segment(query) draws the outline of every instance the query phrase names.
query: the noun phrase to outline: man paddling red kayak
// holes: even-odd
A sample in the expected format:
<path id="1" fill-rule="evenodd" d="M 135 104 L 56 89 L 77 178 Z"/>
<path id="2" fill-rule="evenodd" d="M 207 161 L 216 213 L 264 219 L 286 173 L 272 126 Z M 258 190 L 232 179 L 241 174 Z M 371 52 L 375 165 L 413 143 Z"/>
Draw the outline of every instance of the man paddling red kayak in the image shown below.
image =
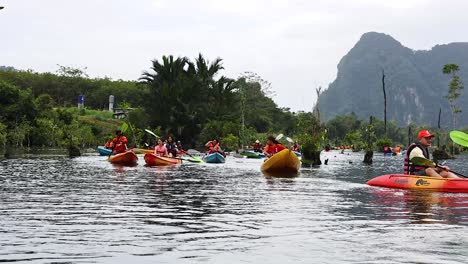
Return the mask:
<path id="1" fill-rule="evenodd" d="M 404 163 L 404 174 L 414 175 L 425 176 L 448 178 L 460 178 L 451 172 L 449 168 L 445 166 L 441 167 L 431 168 L 433 167 L 424 167 L 413 164 L 412 159 L 416 157 L 430 160 L 430 154 L 428 148 L 431 146 L 432 140 L 435 136 L 427 130 L 421 130 L 418 134 L 418 142 L 411 144 L 408 148 L 405 156 Z"/>

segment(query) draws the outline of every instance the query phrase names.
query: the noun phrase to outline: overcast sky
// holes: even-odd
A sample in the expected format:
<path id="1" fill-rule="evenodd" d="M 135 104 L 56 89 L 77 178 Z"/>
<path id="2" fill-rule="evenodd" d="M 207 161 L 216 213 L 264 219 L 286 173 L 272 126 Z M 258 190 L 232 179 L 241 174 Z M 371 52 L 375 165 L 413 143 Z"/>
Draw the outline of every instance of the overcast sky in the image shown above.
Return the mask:
<path id="1" fill-rule="evenodd" d="M 437 44 L 467 41 L 468 1 L 460 0 L 441 1 L 403 0 L 328 0 L 324 1 L 278 0 L 199 0 L 195 1 L 159 0 L 0 0 L 0 6 L 6 6 L 0 13 L 0 65 L 13 66 L 20 69 L 32 69 L 39 72 L 56 72 L 58 64 L 66 66 L 87 67 L 87 73 L 92 77 L 110 77 L 114 79 L 137 79 L 143 71 L 149 69 L 151 60 L 159 58 L 163 55 L 187 56 L 192 59 L 200 52 L 208 59 L 223 58 L 225 68 L 224 75 L 233 78 L 246 71 L 253 71 L 272 83 L 272 88 L 276 93 L 275 100 L 281 107 L 289 107 L 294 110 L 311 110 L 316 99 L 315 88 L 319 86 L 325 87 L 336 78 L 338 62 L 353 46 L 364 32 L 375 31 L 389 34 L 411 49 L 428 49 Z"/>

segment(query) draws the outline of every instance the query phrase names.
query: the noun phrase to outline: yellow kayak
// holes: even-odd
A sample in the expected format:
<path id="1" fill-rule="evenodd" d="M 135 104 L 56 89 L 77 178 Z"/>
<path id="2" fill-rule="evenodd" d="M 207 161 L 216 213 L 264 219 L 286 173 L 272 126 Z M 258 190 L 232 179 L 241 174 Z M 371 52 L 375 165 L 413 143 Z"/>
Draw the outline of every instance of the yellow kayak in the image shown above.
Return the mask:
<path id="1" fill-rule="evenodd" d="M 299 171 L 301 163 L 299 159 L 296 154 L 292 151 L 288 149 L 284 149 L 271 157 L 265 160 L 261 167 L 261 171 L 268 173 L 296 173 Z"/>

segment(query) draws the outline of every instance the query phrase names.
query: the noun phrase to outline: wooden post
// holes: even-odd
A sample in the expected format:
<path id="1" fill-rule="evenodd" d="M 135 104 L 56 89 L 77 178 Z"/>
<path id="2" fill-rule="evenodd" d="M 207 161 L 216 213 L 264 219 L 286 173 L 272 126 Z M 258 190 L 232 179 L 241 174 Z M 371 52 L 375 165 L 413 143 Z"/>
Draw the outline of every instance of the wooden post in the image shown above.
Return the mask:
<path id="1" fill-rule="evenodd" d="M 384 99 L 384 132 L 386 138 L 387 136 L 387 100 L 386 96 L 385 81 L 385 76 L 383 68 L 382 71 L 382 84 Z"/>

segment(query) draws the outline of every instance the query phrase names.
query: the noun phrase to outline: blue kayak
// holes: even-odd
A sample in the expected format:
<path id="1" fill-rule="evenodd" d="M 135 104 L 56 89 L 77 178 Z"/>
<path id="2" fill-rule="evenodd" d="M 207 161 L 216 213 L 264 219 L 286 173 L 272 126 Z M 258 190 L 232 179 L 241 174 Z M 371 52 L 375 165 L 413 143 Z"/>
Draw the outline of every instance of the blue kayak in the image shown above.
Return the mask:
<path id="1" fill-rule="evenodd" d="M 248 158 L 265 158 L 265 155 L 262 153 L 256 152 L 252 150 L 244 150 L 239 153 L 239 154 L 247 157 Z"/>
<path id="2" fill-rule="evenodd" d="M 294 153 L 295 153 L 297 157 L 302 157 L 302 153 L 297 151 L 294 151 Z"/>
<path id="3" fill-rule="evenodd" d="M 102 146 L 98 146 L 98 151 L 101 156 L 109 156 L 111 154 L 112 150 L 110 149 L 106 149 L 106 148 Z"/>
<path id="4" fill-rule="evenodd" d="M 225 157 L 219 153 L 210 153 L 212 154 L 208 154 L 203 157 L 203 161 L 205 161 L 207 163 L 225 163 Z"/>

